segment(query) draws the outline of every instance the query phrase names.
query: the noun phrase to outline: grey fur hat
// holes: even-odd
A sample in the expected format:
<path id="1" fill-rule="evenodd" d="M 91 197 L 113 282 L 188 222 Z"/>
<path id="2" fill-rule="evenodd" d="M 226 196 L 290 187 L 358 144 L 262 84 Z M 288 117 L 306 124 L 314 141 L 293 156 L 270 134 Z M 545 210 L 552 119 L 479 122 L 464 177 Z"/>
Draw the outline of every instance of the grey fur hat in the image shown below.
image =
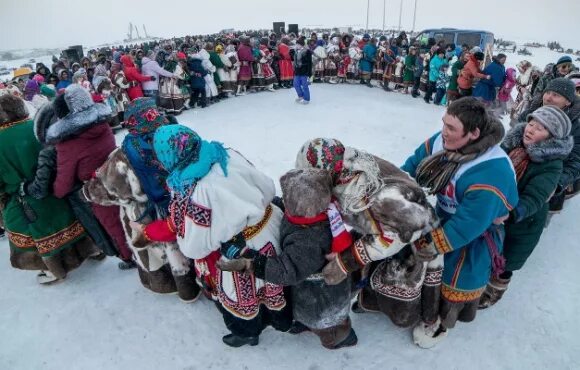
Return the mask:
<path id="1" fill-rule="evenodd" d="M 549 82 L 544 92 L 548 91 L 552 91 L 562 96 L 571 103 L 575 101 L 576 97 L 575 86 L 574 82 L 567 78 L 563 77 L 558 77 L 560 78 L 556 78 Z"/>
<path id="2" fill-rule="evenodd" d="M 325 211 L 328 207 L 331 201 L 332 185 L 332 180 L 329 172 L 321 169 L 296 169 L 288 172 L 280 178 L 280 182 L 282 190 L 284 203 L 287 212 L 292 216 L 307 217 L 313 217 Z"/>
<path id="3" fill-rule="evenodd" d="M 527 121 L 534 119 L 539 122 L 549 131 L 551 135 L 557 139 L 562 139 L 569 136 L 572 124 L 569 118 L 562 110 L 555 106 L 542 106 L 527 116 Z"/>
<path id="4" fill-rule="evenodd" d="M 73 135 L 79 134 L 93 125 L 110 119 L 112 115 L 112 109 L 106 104 L 98 103 L 94 103 L 90 94 L 81 86 L 77 84 L 71 84 L 65 90 L 64 99 L 70 112 L 64 117 L 50 126 L 47 132 L 46 139 L 47 143 L 52 144 L 59 142 Z"/>

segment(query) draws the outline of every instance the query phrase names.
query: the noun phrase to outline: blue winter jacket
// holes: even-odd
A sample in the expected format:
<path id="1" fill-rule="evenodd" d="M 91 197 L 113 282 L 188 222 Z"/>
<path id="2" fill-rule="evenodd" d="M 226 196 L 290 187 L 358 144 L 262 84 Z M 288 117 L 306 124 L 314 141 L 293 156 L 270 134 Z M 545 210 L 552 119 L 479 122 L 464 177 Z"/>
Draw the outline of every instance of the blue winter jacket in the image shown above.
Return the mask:
<path id="1" fill-rule="evenodd" d="M 445 58 L 441 58 L 437 55 L 432 58 L 430 62 L 429 77 L 429 81 L 432 82 L 436 82 L 439 76 L 440 67 L 445 64 L 446 64 L 446 62 Z"/>
<path id="2" fill-rule="evenodd" d="M 376 46 L 374 45 L 369 42 L 364 46 L 363 51 L 364 55 L 362 59 L 360 61 L 360 69 L 364 72 L 366 72 L 371 73 L 373 69 L 373 66 L 377 50 Z"/>
<path id="3" fill-rule="evenodd" d="M 494 61 L 484 69 L 483 73 L 492 77 L 488 80 L 486 79 L 482 79 L 478 82 L 473 91 L 473 96 L 480 98 L 487 102 L 491 102 L 495 101 L 497 88 L 499 88 L 503 85 L 505 78 L 505 67 L 501 64 L 496 61 Z"/>
<path id="4" fill-rule="evenodd" d="M 205 80 L 204 78 L 207 73 L 207 71 L 203 68 L 201 59 L 190 59 L 188 62 L 188 67 L 190 71 L 190 81 L 192 89 L 205 89 Z"/>

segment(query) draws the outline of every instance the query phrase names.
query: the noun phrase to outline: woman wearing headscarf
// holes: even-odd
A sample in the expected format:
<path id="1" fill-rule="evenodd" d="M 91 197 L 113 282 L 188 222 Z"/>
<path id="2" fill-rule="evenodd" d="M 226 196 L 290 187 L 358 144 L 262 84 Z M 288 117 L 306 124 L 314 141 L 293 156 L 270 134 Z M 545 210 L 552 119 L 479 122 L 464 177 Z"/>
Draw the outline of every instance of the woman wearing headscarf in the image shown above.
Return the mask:
<path id="1" fill-rule="evenodd" d="M 271 204 L 275 194 L 274 182 L 258 170 L 239 153 L 230 149 L 226 150 L 221 143 L 202 140 L 195 132 L 181 125 L 162 126 L 155 132 L 153 146 L 156 157 L 168 173 L 167 184 L 172 193 L 168 219 L 151 223 L 144 227 L 132 223 L 135 229 L 142 230 L 145 238 L 152 241 L 176 241 L 184 255 L 195 260 L 196 272 L 206 291 L 216 303 L 228 328 L 232 333 L 223 337 L 224 343 L 230 346 L 257 345 L 261 331 L 269 324 L 282 331 L 288 330 L 291 324 L 290 308 L 286 302 L 282 286 L 270 284 L 256 277 L 250 272 L 230 272 L 218 270 L 216 263 L 220 258 L 231 259 L 238 258 L 250 249 L 270 257 L 279 253 L 279 229 L 283 213 L 279 208 Z"/>
<path id="2" fill-rule="evenodd" d="M 129 132 L 123 142 L 122 148 L 114 151 L 91 179 L 84 185 L 83 192 L 90 201 L 103 205 L 117 204 L 121 209 L 121 217 L 126 238 L 135 257 L 141 284 L 155 293 L 178 293 L 181 300 L 185 302 L 194 302 L 200 294 L 200 290 L 195 281 L 195 275 L 190 262 L 181 252 L 175 242 L 157 243 L 138 243 L 138 236 L 129 226 L 130 220 L 146 223 L 167 217 L 170 196 L 165 184 L 167 173 L 153 154 L 153 135 L 158 128 L 169 123 L 168 119 L 159 112 L 152 98 L 137 98 L 128 105 L 125 118 Z"/>

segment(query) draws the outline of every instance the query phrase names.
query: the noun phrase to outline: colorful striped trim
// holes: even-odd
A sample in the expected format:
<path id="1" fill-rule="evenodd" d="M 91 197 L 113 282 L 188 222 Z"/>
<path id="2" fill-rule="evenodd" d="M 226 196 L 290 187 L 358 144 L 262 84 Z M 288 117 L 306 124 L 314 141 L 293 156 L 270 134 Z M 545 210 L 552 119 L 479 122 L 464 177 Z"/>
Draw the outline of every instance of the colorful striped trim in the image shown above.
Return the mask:
<path id="1" fill-rule="evenodd" d="M 439 227 L 441 228 L 434 229 L 431 233 L 432 239 L 435 247 L 440 254 L 444 254 L 453 251 L 453 247 L 451 245 L 444 232 L 443 228 Z"/>
<path id="2" fill-rule="evenodd" d="M 455 267 L 455 270 L 451 281 L 451 285 L 452 287 L 456 287 L 458 279 L 464 263 L 466 255 L 466 248 L 463 248 L 459 259 Z"/>
<path id="3" fill-rule="evenodd" d="M 376 235 L 377 234 L 378 235 L 378 239 L 382 245 L 386 248 L 390 247 L 393 242 L 393 240 L 387 237 L 383 231 L 381 226 L 379 222 L 375 219 L 371 211 L 368 208 L 364 211 L 367 213 L 368 217 L 371 221 L 371 225 Z"/>
<path id="4" fill-rule="evenodd" d="M 481 288 L 474 290 L 460 290 L 456 288 L 453 288 L 445 284 L 441 284 L 441 293 L 444 298 L 448 301 L 453 303 L 457 303 L 473 301 L 479 299 L 485 290 L 485 286 Z"/>
<path id="5" fill-rule="evenodd" d="M 472 185 L 467 189 L 465 193 L 467 193 L 471 191 L 476 191 L 480 190 L 487 191 L 491 192 L 499 197 L 504 204 L 506 208 L 510 211 L 514 208 L 510 205 L 505 196 L 499 189 L 493 186 L 484 184 L 475 184 L 473 185 Z"/>

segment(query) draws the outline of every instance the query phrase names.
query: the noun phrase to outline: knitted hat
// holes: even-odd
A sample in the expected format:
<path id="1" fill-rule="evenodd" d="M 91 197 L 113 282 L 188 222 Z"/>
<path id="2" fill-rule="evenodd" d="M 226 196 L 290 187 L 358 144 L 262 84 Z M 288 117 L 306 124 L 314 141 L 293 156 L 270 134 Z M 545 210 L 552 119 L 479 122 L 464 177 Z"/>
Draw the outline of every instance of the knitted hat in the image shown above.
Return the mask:
<path id="1" fill-rule="evenodd" d="M 54 98 L 56 95 L 56 90 L 54 85 L 50 84 L 42 84 L 40 88 L 40 93 L 50 99 Z"/>
<path id="2" fill-rule="evenodd" d="M 474 47 L 469 51 L 473 54 L 478 53 L 476 52 L 480 52 L 481 54 L 482 50 L 479 46 L 476 46 Z"/>
<path id="3" fill-rule="evenodd" d="M 557 66 L 561 65 L 559 64 L 572 63 L 572 58 L 569 56 L 563 56 L 559 58 L 556 64 L 556 66 Z"/>
<path id="4" fill-rule="evenodd" d="M 371 36 L 368 34 L 366 32 L 363 36 L 363 40 L 368 40 L 366 41 L 370 40 Z"/>
<path id="5" fill-rule="evenodd" d="M 539 122 L 549 131 L 551 135 L 557 139 L 562 139 L 566 137 L 570 134 L 571 126 L 571 122 L 569 118 L 562 110 L 555 106 L 542 106 L 527 116 L 527 121 L 534 119 Z"/>
<path id="6" fill-rule="evenodd" d="M 155 100 L 156 99 L 143 97 L 145 98 L 138 98 L 130 102 L 126 108 L 124 115 L 125 124 L 131 134 L 144 134 L 154 132 L 159 127 L 168 123 L 168 120 L 158 110 Z"/>
<path id="7" fill-rule="evenodd" d="M 556 78 L 549 82 L 545 90 L 545 91 L 552 91 L 562 96 L 571 103 L 575 101 L 576 97 L 575 92 L 575 84 L 569 79 L 562 77 L 558 77 L 560 78 Z"/>
<path id="8" fill-rule="evenodd" d="M 37 74 L 34 75 L 33 80 L 39 83 L 40 84 L 44 83 L 44 76 L 41 76 L 43 75 L 37 73 Z"/>
<path id="9" fill-rule="evenodd" d="M 334 179 L 337 179 L 342 171 L 345 148 L 341 142 L 335 139 L 327 138 L 317 138 L 305 143 L 302 147 L 297 156 L 296 163 L 296 168 L 316 168 L 328 170 Z"/>
<path id="10" fill-rule="evenodd" d="M 91 107 L 95 104 L 89 92 L 87 91 L 81 86 L 77 84 L 73 84 L 65 89 L 65 100 L 69 109 L 72 114 L 77 113 L 86 110 Z"/>

